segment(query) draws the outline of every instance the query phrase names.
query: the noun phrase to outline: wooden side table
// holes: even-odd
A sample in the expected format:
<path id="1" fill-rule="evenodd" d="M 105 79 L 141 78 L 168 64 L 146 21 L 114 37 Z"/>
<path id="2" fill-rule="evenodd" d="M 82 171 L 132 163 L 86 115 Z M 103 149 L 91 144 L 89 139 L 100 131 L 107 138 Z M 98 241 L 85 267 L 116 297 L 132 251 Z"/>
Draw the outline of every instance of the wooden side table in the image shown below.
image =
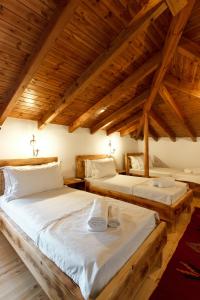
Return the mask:
<path id="1" fill-rule="evenodd" d="M 73 188 L 81 190 L 86 190 L 86 186 L 85 181 L 84 179 L 71 177 L 72 178 L 64 178 L 64 184 L 72 188 Z"/>

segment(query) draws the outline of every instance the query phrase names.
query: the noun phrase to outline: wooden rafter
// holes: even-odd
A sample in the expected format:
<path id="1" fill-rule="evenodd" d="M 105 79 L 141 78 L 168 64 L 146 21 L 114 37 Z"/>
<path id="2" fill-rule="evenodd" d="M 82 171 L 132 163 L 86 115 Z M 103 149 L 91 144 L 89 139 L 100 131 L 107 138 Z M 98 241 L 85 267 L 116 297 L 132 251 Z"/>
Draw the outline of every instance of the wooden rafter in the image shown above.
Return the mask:
<path id="1" fill-rule="evenodd" d="M 190 59 L 194 62 L 200 63 L 200 45 L 194 42 L 187 38 L 183 37 L 182 38 L 178 46 L 177 50 L 181 55 L 185 56 Z"/>
<path id="2" fill-rule="evenodd" d="M 164 121 L 164 120 L 159 117 L 155 112 L 156 111 L 151 110 L 150 115 L 149 113 L 149 117 L 153 124 L 155 124 L 161 131 L 165 132 L 165 133 L 172 141 L 176 141 L 176 137 L 175 137 L 176 135 L 175 134 L 171 129 Z"/>
<path id="3" fill-rule="evenodd" d="M 159 91 L 160 96 L 161 96 L 164 101 L 171 109 L 174 114 L 175 112 L 175 114 L 182 123 L 187 130 L 190 136 L 193 141 L 196 141 L 197 139 L 195 135 L 194 131 L 191 127 L 190 125 L 185 118 L 185 117 L 182 112 L 180 108 L 169 91 L 164 84 L 161 84 Z"/>
<path id="4" fill-rule="evenodd" d="M 162 53 L 162 59 L 161 64 L 154 76 L 152 85 L 149 97 L 146 102 L 144 108 L 144 113 L 150 111 L 159 90 L 161 84 L 170 64 L 175 52 L 183 31 L 186 24 L 191 14 L 193 7 L 195 3 L 195 0 L 191 0 L 175 17 L 173 17 L 166 37 Z M 139 125 L 136 137 L 140 135 L 144 122 L 144 117 L 142 117 Z"/>
<path id="5" fill-rule="evenodd" d="M 188 1 L 186 0 L 166 0 L 166 2 L 171 12 L 174 16 L 178 14 L 187 4 Z"/>
<path id="6" fill-rule="evenodd" d="M 151 124 L 149 124 L 149 132 L 151 137 L 156 141 L 160 140 L 159 139 L 159 136 Z"/>
<path id="7" fill-rule="evenodd" d="M 126 79 L 122 82 L 108 94 L 100 100 L 84 113 L 77 119 L 73 122 L 73 123 L 69 128 L 69 132 L 73 132 L 76 129 L 82 125 L 92 116 L 102 109 L 106 109 L 111 105 L 112 105 L 118 101 L 121 97 L 127 93 L 127 89 L 133 88 L 135 86 L 140 82 L 147 76 L 157 69 L 158 66 L 160 62 L 160 53 L 157 53 L 131 75 Z"/>
<path id="8" fill-rule="evenodd" d="M 120 136 L 123 137 L 129 134 L 134 132 L 137 128 L 138 127 L 138 123 L 136 122 L 133 123 L 133 124 L 126 129 L 120 131 Z"/>
<path id="9" fill-rule="evenodd" d="M 50 122 L 58 115 L 67 107 L 73 102 L 74 98 L 82 92 L 88 85 L 92 83 L 95 79 L 105 68 L 109 66 L 116 57 L 126 48 L 129 43 L 132 43 L 132 40 L 152 22 L 164 12 L 167 7 L 166 3 L 161 3 L 152 8 L 153 7 L 148 7 L 151 9 L 145 11 L 145 15 L 142 15 L 140 18 L 133 22 L 122 32 L 118 36 L 108 49 L 94 61 L 84 73 L 74 83 L 69 89 L 67 89 L 59 104 L 52 110 L 43 116 L 43 117 L 39 123 L 39 127 L 41 127 L 45 124 Z M 71 131 L 75 130 L 75 126 L 71 126 Z M 78 124 L 78 119 L 76 123 Z"/>
<path id="10" fill-rule="evenodd" d="M 117 131 L 121 131 L 126 130 L 133 125 L 138 122 L 141 116 L 141 112 L 140 112 L 136 114 L 135 115 L 128 118 L 129 119 L 124 120 L 121 122 L 112 127 L 107 130 L 107 135 L 109 135 Z"/>
<path id="11" fill-rule="evenodd" d="M 190 83 L 185 81 L 181 81 L 172 75 L 167 75 L 164 80 L 164 84 L 179 91 L 184 93 L 195 97 L 200 98 L 200 89 L 198 85 L 199 84 L 194 83 Z"/>
<path id="12" fill-rule="evenodd" d="M 15 84 L 9 93 L 7 103 L 0 115 L 0 125 L 2 125 L 9 114 L 12 110 L 16 103 L 18 99 L 22 94 L 40 65 L 45 56 L 54 43 L 59 34 L 62 32 L 67 23 L 69 23 L 77 7 L 80 3 L 80 0 L 69 0 L 65 6 L 59 4 L 57 11 L 54 15 L 52 20 L 49 22 L 48 26 L 38 42 L 37 43 L 35 48 L 32 53 L 29 57 L 24 67 Z"/>
<path id="13" fill-rule="evenodd" d="M 129 113 L 142 106 L 148 96 L 149 92 L 149 89 L 138 96 L 128 101 L 128 103 L 124 105 L 116 111 L 98 123 L 94 125 L 91 129 L 91 133 L 94 133 L 100 129 L 104 129 L 108 126 L 109 126 L 115 121 L 122 118 L 125 118 L 127 113 Z"/>

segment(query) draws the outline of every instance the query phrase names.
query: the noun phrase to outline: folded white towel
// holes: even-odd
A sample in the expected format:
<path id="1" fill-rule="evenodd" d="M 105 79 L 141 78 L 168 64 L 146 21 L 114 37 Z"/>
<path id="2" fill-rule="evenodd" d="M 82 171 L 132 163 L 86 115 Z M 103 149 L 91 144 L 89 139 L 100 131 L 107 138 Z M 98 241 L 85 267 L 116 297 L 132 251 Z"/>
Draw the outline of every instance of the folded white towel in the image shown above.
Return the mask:
<path id="1" fill-rule="evenodd" d="M 110 205 L 108 208 L 108 226 L 114 228 L 118 227 L 120 224 L 120 218 L 119 207 L 115 205 Z"/>
<path id="2" fill-rule="evenodd" d="M 104 201 L 99 198 L 98 198 L 93 201 L 92 207 L 90 211 L 89 217 L 87 222 L 88 224 L 88 230 L 90 231 L 97 232 L 104 231 L 107 229 L 108 221 L 108 206 L 105 201 Z"/>
<path id="3" fill-rule="evenodd" d="M 156 178 L 152 180 L 152 185 L 156 187 L 163 188 L 174 187 L 175 185 L 175 179 L 174 179 L 170 177 L 163 177 L 161 178 Z"/>
<path id="4" fill-rule="evenodd" d="M 184 171 L 184 173 L 189 174 L 193 173 L 192 172 L 192 170 L 188 168 L 185 168 Z"/>

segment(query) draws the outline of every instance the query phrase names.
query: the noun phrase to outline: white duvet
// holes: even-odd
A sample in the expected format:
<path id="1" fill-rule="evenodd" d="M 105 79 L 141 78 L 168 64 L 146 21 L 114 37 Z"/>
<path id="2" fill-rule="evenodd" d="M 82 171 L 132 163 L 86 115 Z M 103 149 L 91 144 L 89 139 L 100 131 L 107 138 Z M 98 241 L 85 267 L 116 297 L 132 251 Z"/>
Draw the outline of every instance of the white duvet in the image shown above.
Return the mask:
<path id="1" fill-rule="evenodd" d="M 59 189 L 41 193 L 8 202 L 1 200 L 1 207 L 21 228 L 26 234 L 30 236 L 44 254 L 49 258 L 79 285 L 83 296 L 86 300 L 90 296 L 95 297 L 135 251 L 155 227 L 155 212 L 133 205 L 109 198 L 105 198 L 105 201 L 113 202 L 118 205 L 121 213 L 121 226 L 116 229 L 110 228 L 105 232 L 92 233 L 87 231 L 87 217 L 93 201 L 96 195 L 80 191 L 66 187 Z"/>
<path id="2" fill-rule="evenodd" d="M 187 184 L 180 182 L 176 182 L 174 187 L 162 188 L 156 187 L 151 185 L 150 183 L 152 179 L 150 178 L 122 175 L 115 175 L 115 176 L 96 179 L 90 178 L 86 179 L 94 186 L 124 193 L 152 200 L 166 204 L 171 205 L 187 192 Z"/>
<path id="3" fill-rule="evenodd" d="M 176 169 L 161 167 L 163 168 L 159 167 L 153 167 L 155 168 L 150 168 L 149 170 L 149 174 L 150 176 L 161 177 L 168 177 L 172 176 L 178 172 L 180 172 L 180 170 Z M 129 169 L 129 171 L 131 174 L 140 175 L 144 175 L 144 170 Z"/>

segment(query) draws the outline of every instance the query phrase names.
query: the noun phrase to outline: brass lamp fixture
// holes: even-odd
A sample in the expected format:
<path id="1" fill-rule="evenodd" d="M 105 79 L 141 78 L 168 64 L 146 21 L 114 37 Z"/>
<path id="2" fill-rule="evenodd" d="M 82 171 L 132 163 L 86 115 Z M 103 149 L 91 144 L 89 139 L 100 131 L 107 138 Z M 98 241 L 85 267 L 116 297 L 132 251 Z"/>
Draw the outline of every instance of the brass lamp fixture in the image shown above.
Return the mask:
<path id="1" fill-rule="evenodd" d="M 37 157 L 39 152 L 39 149 L 36 149 L 36 141 L 35 136 L 33 133 L 32 138 L 30 141 L 30 146 L 31 144 L 32 148 L 33 157 Z"/>
<path id="2" fill-rule="evenodd" d="M 112 147 L 112 143 L 110 139 L 108 144 L 109 148 L 109 154 L 110 156 L 114 154 L 116 150 L 116 149 Z"/>

